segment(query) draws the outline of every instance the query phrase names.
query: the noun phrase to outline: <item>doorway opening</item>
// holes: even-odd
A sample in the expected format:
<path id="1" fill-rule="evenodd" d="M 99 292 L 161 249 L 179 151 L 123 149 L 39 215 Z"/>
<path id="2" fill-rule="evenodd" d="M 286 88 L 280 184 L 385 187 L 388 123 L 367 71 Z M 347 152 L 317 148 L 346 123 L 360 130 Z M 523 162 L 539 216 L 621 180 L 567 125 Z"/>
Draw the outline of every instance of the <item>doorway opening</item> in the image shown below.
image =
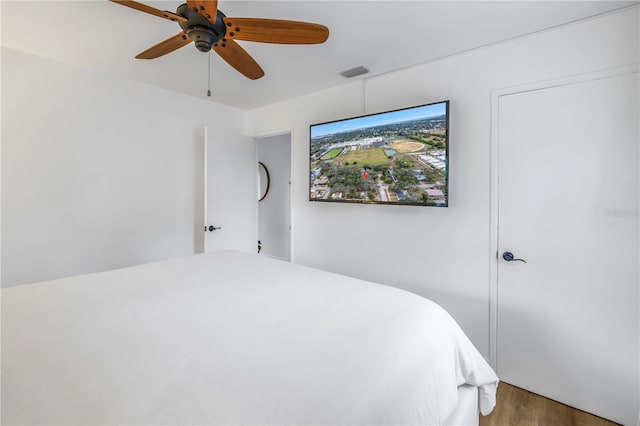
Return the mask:
<path id="1" fill-rule="evenodd" d="M 257 158 L 256 168 L 258 177 L 257 212 L 257 222 L 258 250 L 259 254 L 268 256 L 287 261 L 293 261 L 292 248 L 291 200 L 292 142 L 291 132 L 255 138 Z"/>

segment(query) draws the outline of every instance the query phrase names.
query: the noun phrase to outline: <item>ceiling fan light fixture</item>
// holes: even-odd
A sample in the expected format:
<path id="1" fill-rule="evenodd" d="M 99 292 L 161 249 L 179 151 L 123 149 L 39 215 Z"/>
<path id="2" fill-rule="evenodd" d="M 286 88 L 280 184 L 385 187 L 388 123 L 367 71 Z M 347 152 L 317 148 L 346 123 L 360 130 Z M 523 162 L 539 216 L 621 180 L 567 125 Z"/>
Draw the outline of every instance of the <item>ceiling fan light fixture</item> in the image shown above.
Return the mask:
<path id="1" fill-rule="evenodd" d="M 352 78 L 365 74 L 369 72 L 369 70 L 363 66 L 357 66 L 340 72 L 341 75 L 346 78 Z"/>
<path id="2" fill-rule="evenodd" d="M 207 52 L 211 50 L 211 46 L 218 41 L 218 35 L 211 29 L 206 27 L 198 26 L 188 27 L 186 32 L 190 39 L 193 40 L 195 45 L 197 49 L 203 52 Z"/>
<path id="3" fill-rule="evenodd" d="M 226 27 L 223 21 L 225 15 L 218 10 L 215 23 L 212 23 L 208 18 L 201 14 L 188 8 L 186 3 L 179 6 L 176 11 L 176 14 L 182 16 L 186 21 L 178 23 L 182 29 L 193 42 L 198 50 L 204 52 L 209 52 L 216 43 L 226 35 Z"/>

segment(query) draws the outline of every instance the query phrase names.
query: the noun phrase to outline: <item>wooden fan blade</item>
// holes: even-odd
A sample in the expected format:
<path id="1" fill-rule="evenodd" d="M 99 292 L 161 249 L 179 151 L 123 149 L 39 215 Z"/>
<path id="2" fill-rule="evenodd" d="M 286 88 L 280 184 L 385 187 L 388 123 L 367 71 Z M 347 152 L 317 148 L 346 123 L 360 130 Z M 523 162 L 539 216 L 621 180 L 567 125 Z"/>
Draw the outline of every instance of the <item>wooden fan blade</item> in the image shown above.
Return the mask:
<path id="1" fill-rule="evenodd" d="M 226 36 L 234 39 L 266 43 L 287 44 L 317 44 L 325 42 L 329 35 L 329 31 L 327 27 L 319 24 L 295 21 L 257 18 L 233 18 L 227 17 L 223 19 L 227 27 L 227 32 Z"/>
<path id="2" fill-rule="evenodd" d="M 230 65 L 248 78 L 254 80 L 258 79 L 264 76 L 264 72 L 257 62 L 238 44 L 234 41 L 228 38 L 220 41 L 211 48 L 219 55 Z"/>
<path id="3" fill-rule="evenodd" d="M 191 41 L 185 33 L 181 31 L 181 33 L 175 35 L 161 42 L 142 52 L 136 56 L 136 59 L 154 59 L 169 53 L 190 43 Z"/>
<path id="4" fill-rule="evenodd" d="M 213 24 L 215 24 L 217 17 L 217 0 L 187 0 L 186 2 L 189 9 L 200 14 L 204 16 Z"/>
<path id="5" fill-rule="evenodd" d="M 169 20 L 179 22 L 186 22 L 187 19 L 181 16 L 171 12 L 165 11 L 160 10 L 155 8 L 135 1 L 129 0 L 109 0 L 115 3 L 125 6 Z"/>

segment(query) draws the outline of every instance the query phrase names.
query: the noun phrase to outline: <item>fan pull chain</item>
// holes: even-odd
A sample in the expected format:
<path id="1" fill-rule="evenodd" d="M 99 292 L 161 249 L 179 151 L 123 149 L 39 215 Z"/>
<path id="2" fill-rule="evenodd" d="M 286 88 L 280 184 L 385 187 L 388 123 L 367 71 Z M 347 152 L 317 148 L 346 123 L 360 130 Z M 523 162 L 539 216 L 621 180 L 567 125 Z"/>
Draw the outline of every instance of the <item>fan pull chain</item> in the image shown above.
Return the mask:
<path id="1" fill-rule="evenodd" d="M 207 96 L 210 97 L 211 95 L 211 54 L 209 51 L 208 58 L 208 85 Z"/>

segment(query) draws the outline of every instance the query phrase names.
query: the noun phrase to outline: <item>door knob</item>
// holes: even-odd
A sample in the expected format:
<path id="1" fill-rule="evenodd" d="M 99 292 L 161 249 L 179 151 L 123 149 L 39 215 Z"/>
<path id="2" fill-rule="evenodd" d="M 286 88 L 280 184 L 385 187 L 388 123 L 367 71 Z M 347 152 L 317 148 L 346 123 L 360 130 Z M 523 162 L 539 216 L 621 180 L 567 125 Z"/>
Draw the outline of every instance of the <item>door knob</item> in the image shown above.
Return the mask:
<path id="1" fill-rule="evenodd" d="M 507 251 L 505 252 L 504 252 L 502 256 L 504 260 L 509 262 L 512 261 L 520 261 L 524 263 L 528 263 L 525 260 L 517 258 L 514 257 L 513 253 Z"/>

